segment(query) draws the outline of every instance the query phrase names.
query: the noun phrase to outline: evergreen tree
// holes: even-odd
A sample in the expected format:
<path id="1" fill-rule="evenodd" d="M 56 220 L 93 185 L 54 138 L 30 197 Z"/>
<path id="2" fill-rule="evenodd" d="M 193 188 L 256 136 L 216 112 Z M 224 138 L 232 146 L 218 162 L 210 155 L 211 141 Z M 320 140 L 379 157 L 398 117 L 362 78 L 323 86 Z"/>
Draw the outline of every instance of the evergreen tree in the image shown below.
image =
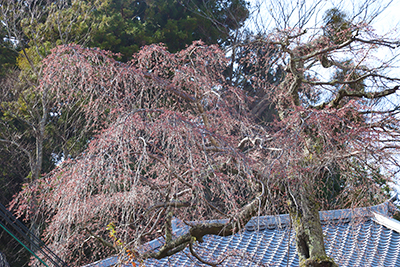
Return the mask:
<path id="1" fill-rule="evenodd" d="M 89 45 L 116 52 L 123 53 L 123 60 L 127 60 L 133 53 L 137 52 L 142 46 L 154 43 L 164 43 L 172 53 L 184 48 L 196 40 L 202 40 L 207 44 L 225 44 L 229 42 L 231 31 L 241 27 L 248 15 L 247 3 L 243 0 L 225 1 L 216 0 L 204 2 L 199 0 L 193 1 L 159 0 L 148 1 L 140 0 L 131 0 L 125 1 L 119 0 L 107 1 L 103 0 L 101 6 L 94 12 L 97 26 L 93 34 Z"/>

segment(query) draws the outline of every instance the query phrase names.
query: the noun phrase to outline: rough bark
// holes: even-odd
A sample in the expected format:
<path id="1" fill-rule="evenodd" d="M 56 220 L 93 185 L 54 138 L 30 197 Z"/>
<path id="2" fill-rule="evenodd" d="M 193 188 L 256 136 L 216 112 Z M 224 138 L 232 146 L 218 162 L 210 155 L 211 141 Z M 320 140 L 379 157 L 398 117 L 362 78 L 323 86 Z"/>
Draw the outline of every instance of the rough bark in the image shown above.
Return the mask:
<path id="1" fill-rule="evenodd" d="M 326 255 L 323 234 L 319 214 L 319 206 L 316 201 L 316 197 L 309 185 L 313 182 L 313 177 L 301 177 L 293 180 L 299 181 L 296 191 L 288 189 L 291 197 L 290 203 L 291 207 L 290 215 L 296 234 L 296 245 L 299 258 L 300 267 L 336 267 L 335 261 Z M 288 74 L 281 85 L 281 90 L 286 93 L 285 98 L 281 98 L 278 102 L 278 113 L 281 120 L 284 120 L 290 110 L 291 107 L 300 106 L 299 91 L 304 79 L 304 63 L 305 57 L 301 57 L 296 51 L 288 50 L 290 49 L 283 48 L 290 56 L 289 64 L 286 70 Z M 312 136 L 305 137 L 307 145 L 304 149 L 304 158 L 310 158 L 314 152 L 308 150 L 316 146 Z M 301 135 L 308 136 L 305 130 L 300 128 L 296 131 Z M 306 161 L 303 165 L 308 165 Z"/>
<path id="2" fill-rule="evenodd" d="M 332 267 L 337 266 L 333 260 L 326 255 L 324 243 L 322 227 L 321 226 L 318 205 L 315 200 L 315 198 L 305 182 L 303 187 L 295 194 L 293 194 L 292 207 L 290 214 L 293 226 L 296 232 L 296 245 L 299 257 L 300 267 Z"/>

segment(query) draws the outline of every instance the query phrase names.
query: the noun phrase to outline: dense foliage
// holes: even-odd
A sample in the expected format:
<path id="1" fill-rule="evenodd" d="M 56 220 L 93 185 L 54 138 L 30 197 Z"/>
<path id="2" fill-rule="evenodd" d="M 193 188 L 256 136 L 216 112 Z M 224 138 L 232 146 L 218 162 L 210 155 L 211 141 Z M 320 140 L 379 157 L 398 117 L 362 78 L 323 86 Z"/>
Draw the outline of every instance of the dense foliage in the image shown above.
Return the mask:
<path id="1" fill-rule="evenodd" d="M 230 32 L 242 26 L 244 21 L 249 16 L 246 2 L 242 0 L 226 1 L 215 0 L 209 1 L 176 1 L 172 0 L 164 1 L 157 0 L 153 1 L 102 1 L 102 5 L 96 10 L 95 14 L 99 27 L 94 30 L 90 45 L 103 49 L 122 53 L 126 59 L 143 46 L 153 43 L 164 43 L 172 53 L 184 48 L 196 40 L 201 40 L 208 44 L 227 44 L 230 40 Z"/>

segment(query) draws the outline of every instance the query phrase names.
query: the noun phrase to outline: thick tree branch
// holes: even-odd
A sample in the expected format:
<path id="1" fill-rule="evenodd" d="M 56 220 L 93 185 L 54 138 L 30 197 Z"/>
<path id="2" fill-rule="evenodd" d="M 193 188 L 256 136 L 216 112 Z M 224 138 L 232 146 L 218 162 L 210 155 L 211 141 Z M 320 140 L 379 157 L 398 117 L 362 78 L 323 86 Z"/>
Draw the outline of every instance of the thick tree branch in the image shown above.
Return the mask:
<path id="1" fill-rule="evenodd" d="M 399 47 L 400 45 L 400 41 L 394 41 L 394 42 L 383 40 L 375 39 L 369 40 L 365 40 L 358 38 L 354 38 L 354 40 L 362 43 L 375 44 L 375 45 L 384 46 L 394 49 Z"/>
<path id="2" fill-rule="evenodd" d="M 335 79 L 330 81 L 316 81 L 316 82 L 303 79 L 302 82 L 305 83 L 312 85 L 317 85 L 315 86 L 322 85 L 329 85 L 333 86 L 339 84 L 352 84 L 360 82 L 365 79 L 370 77 L 381 78 L 390 81 L 400 81 L 400 79 L 396 78 L 392 78 L 378 74 L 374 73 L 368 73 L 358 77 L 357 79 L 349 80 L 339 80 Z"/>
<path id="3" fill-rule="evenodd" d="M 116 251 L 118 251 L 116 247 L 111 243 L 107 241 L 103 238 L 100 236 L 96 235 L 92 232 L 86 227 L 84 228 L 89 234 L 89 235 L 96 239 L 100 242 L 105 246 L 109 247 Z"/>
<path id="4" fill-rule="evenodd" d="M 338 106 L 341 100 L 345 97 L 354 97 L 371 99 L 375 99 L 387 96 L 392 94 L 396 92 L 399 88 L 399 86 L 396 86 L 391 89 L 389 89 L 379 92 L 366 92 L 354 91 L 350 91 L 344 88 L 339 90 L 339 91 L 334 99 L 329 102 L 325 102 L 320 105 L 319 105 L 314 108 L 321 109 L 326 107 L 333 108 L 334 108 Z"/>
<path id="5" fill-rule="evenodd" d="M 200 102 L 201 101 L 197 101 L 196 104 L 197 107 L 202 117 L 203 121 L 204 124 L 207 129 L 211 127 L 210 126 L 209 120 L 203 106 Z M 218 147 L 218 144 L 216 140 L 210 135 L 210 142 L 211 142 L 213 146 Z"/>
<path id="6" fill-rule="evenodd" d="M 181 90 L 172 85 L 170 82 L 155 75 L 150 73 L 143 73 L 143 77 L 150 79 L 156 82 L 160 85 L 164 86 L 165 89 L 170 92 L 187 101 L 192 103 L 195 102 L 196 102 L 196 98 Z"/>
<path id="7" fill-rule="evenodd" d="M 354 38 L 350 38 L 350 39 L 338 45 L 329 46 L 325 48 L 317 50 L 316 51 L 305 55 L 297 58 L 300 60 L 305 61 L 311 58 L 313 58 L 319 55 L 325 54 L 329 52 L 337 50 L 345 47 L 349 45 L 357 39 Z"/>
<path id="8" fill-rule="evenodd" d="M 347 81 L 339 80 L 335 79 L 330 81 L 320 82 L 322 81 L 316 81 L 318 82 L 310 81 L 305 79 L 301 82 L 316 86 L 321 85 L 329 85 L 333 86 L 339 84 L 351 84 L 359 82 L 367 78 L 373 76 L 377 76 L 375 75 L 371 73 L 360 76 L 356 79 Z"/>
<path id="9" fill-rule="evenodd" d="M 173 209 L 172 211 L 171 207 L 168 207 L 166 211 L 165 224 L 164 222 L 165 232 L 165 242 L 168 243 L 172 241 L 172 227 Z"/>
<path id="10" fill-rule="evenodd" d="M 245 227 L 247 223 L 252 217 L 256 215 L 259 206 L 261 201 L 265 201 L 265 197 L 261 198 L 256 198 L 248 204 L 244 206 L 242 210 L 235 219 L 227 222 L 197 223 L 191 225 L 188 233 L 182 235 L 175 239 L 165 243 L 160 249 L 159 251 L 146 253 L 142 256 L 145 258 L 151 258 L 160 259 L 174 254 L 180 251 L 186 247 L 191 242 L 193 237 L 199 242 L 203 242 L 203 237 L 210 234 L 214 235 L 223 236 L 229 236 L 234 234 L 238 232 Z"/>

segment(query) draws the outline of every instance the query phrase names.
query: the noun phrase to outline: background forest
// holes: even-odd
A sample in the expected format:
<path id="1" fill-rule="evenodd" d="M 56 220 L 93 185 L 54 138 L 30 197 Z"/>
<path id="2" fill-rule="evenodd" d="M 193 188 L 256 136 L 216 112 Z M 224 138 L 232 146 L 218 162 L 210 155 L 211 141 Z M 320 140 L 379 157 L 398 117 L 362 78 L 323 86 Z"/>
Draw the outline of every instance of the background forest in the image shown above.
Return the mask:
<path id="1" fill-rule="evenodd" d="M 135 250 L 140 244 L 163 233 L 167 236 L 172 214 L 185 220 L 203 220 L 215 218 L 237 218 L 234 223 L 196 234 L 197 239 L 208 233 L 236 231 L 252 216 L 290 212 L 304 228 L 318 210 L 365 206 L 381 203 L 389 196 L 389 183 L 398 167 L 398 91 L 399 77 L 394 71 L 398 66 L 397 57 L 399 42 L 395 31 L 379 37 L 371 25 L 387 7 L 377 1 L 367 0 L 348 9 L 341 3 L 325 9 L 322 1 L 303 1 L 285 6 L 282 1 L 271 1 L 266 21 L 255 20 L 261 7 L 244 1 L 160 0 L 34 1 L 0 0 L 0 203 L 10 206 L 66 261 L 75 267 L 117 253 Z M 4 232 L 0 231 L 0 248 L 12 266 L 28 266 L 30 256 Z M 134 257 L 162 257 L 180 247 L 191 245 L 194 239 L 190 236 L 180 244 L 168 237 L 163 251 Z M 375 58 L 381 48 L 393 55 L 386 60 Z M 93 211 L 89 214 L 77 212 L 71 206 Z M 95 209 L 99 197 L 103 199 L 101 211 Z"/>

